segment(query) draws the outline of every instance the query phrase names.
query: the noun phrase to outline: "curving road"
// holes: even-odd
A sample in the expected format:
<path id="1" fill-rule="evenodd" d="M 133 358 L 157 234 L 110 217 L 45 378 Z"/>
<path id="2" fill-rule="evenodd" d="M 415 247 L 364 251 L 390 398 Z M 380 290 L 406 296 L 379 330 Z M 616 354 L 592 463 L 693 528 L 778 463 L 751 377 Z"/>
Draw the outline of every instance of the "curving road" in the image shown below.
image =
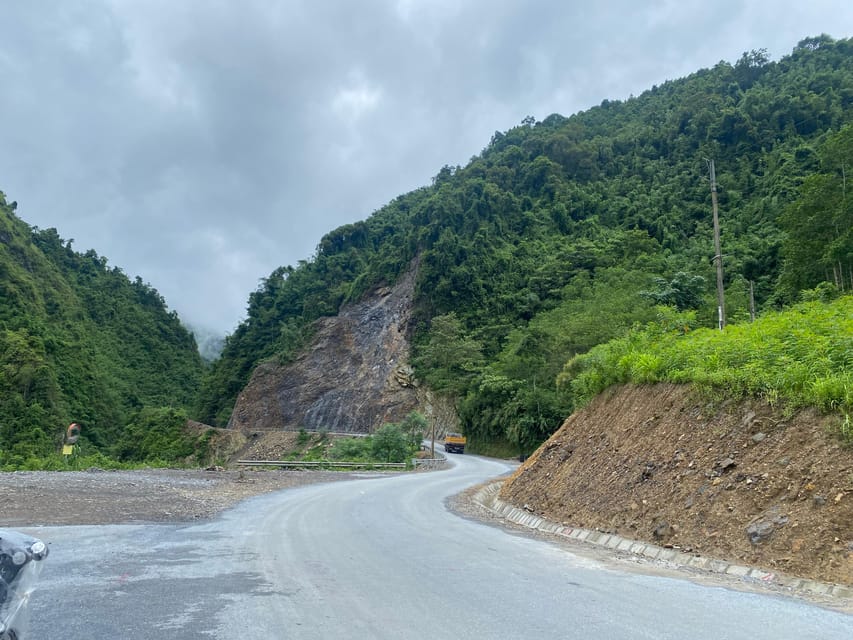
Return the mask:
<path id="1" fill-rule="evenodd" d="M 48 528 L 29 530 L 52 544 L 51 553 L 32 603 L 32 638 L 73 640 L 343 638 L 505 639 L 520 638 L 682 639 L 751 639 L 820 638 L 825 640 L 853 638 L 853 617 L 786 599 L 694 584 L 685 580 L 623 572 L 551 544 L 459 517 L 446 509 L 444 499 L 467 487 L 509 471 L 509 464 L 467 455 L 451 457 L 454 468 L 440 472 L 377 477 L 305 487 L 251 499 L 216 520 L 196 525 L 151 525 Z"/>

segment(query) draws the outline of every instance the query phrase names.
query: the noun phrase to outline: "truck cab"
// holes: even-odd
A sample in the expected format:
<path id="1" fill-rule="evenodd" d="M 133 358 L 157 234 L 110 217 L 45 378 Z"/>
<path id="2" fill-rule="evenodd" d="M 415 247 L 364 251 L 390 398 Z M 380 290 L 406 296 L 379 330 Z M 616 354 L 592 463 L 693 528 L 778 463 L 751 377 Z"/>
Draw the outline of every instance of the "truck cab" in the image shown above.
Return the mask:
<path id="1" fill-rule="evenodd" d="M 444 442 L 445 453 L 456 453 L 463 454 L 467 440 L 462 434 L 456 433 L 447 433 Z"/>

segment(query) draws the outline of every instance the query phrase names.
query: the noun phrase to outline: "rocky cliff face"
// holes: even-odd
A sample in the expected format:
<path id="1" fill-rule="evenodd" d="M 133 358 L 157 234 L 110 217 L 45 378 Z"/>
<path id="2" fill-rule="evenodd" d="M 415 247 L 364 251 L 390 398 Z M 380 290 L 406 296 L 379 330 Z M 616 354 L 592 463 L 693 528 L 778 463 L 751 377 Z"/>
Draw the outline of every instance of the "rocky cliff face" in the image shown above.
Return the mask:
<path id="1" fill-rule="evenodd" d="M 373 292 L 362 302 L 343 308 L 337 317 L 319 319 L 311 345 L 293 362 L 284 366 L 272 361 L 260 365 L 238 399 L 228 427 L 245 431 L 276 429 L 324 429 L 331 432 L 367 433 L 388 422 L 397 422 L 418 406 L 412 371 L 408 366 L 409 348 L 407 330 L 410 319 L 416 269 L 412 269 L 392 288 L 382 288 Z"/>

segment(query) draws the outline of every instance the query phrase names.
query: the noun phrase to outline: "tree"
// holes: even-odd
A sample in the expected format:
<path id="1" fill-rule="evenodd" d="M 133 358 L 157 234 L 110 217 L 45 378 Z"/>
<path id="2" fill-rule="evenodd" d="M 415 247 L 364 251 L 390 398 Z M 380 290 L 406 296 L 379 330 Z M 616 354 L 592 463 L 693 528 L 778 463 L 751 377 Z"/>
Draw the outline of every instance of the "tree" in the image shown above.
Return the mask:
<path id="1" fill-rule="evenodd" d="M 407 438 L 400 426 L 392 423 L 387 423 L 378 429 L 372 436 L 372 450 L 374 458 L 386 462 L 404 462 L 408 452 Z"/>
<path id="2" fill-rule="evenodd" d="M 459 394 L 463 391 L 474 374 L 483 363 L 482 345 L 464 332 L 462 324 L 454 312 L 433 317 L 427 342 L 418 349 L 418 354 L 414 360 L 415 366 L 422 378 L 426 380 L 434 390 Z"/>
<path id="3" fill-rule="evenodd" d="M 705 278 L 681 271 L 674 274 L 672 279 L 668 281 L 664 278 L 658 277 L 653 280 L 658 290 L 643 293 L 658 305 L 672 306 L 681 311 L 689 309 L 698 309 L 702 303 L 705 290 Z"/>
<path id="4" fill-rule="evenodd" d="M 830 281 L 842 290 L 853 289 L 853 182 L 853 164 L 853 126 L 848 125 L 827 139 L 820 148 L 821 172 L 807 177 L 799 188 L 799 199 L 790 206 L 780 220 L 788 235 L 782 247 L 785 258 L 782 280 L 791 290 L 810 288 L 823 281 Z"/>
<path id="5" fill-rule="evenodd" d="M 391 285 L 417 256 L 417 278 L 413 301 L 414 364 L 420 379 L 456 400 L 466 434 L 477 443 L 522 436 L 534 443 L 559 425 L 575 403 L 571 391 L 555 392 L 554 382 L 563 362 L 652 319 L 656 302 L 695 311 L 700 325 L 714 326 L 713 265 L 708 259 L 708 192 L 698 158 L 719 159 L 720 203 L 726 213 L 724 229 L 729 293 L 746 297 L 745 278 L 754 282 L 756 304 L 795 299 L 802 288 L 851 278 L 846 190 L 850 152 L 834 148 L 830 133 L 853 119 L 853 41 L 819 37 L 802 41 L 791 55 L 771 63 L 763 50 L 748 52 L 733 64 L 724 62 L 681 79 L 667 82 L 626 101 L 610 101 L 567 118 L 552 115 L 537 123 L 531 118 L 493 137 L 489 145 L 464 167 L 443 167 L 432 184 L 400 197 L 362 222 L 329 233 L 321 242 L 316 256 L 280 278 L 273 278 L 251 297 L 248 319 L 232 336 L 204 389 L 205 414 L 225 416 L 256 365 L 268 358 L 290 359 L 307 341 L 312 321 L 382 285 Z M 780 215 L 799 198 L 790 220 L 780 224 Z"/>
<path id="6" fill-rule="evenodd" d="M 400 424 L 402 431 L 406 434 L 410 446 L 414 449 L 418 448 L 423 440 L 428 424 L 426 417 L 420 413 L 413 411 L 406 416 Z"/>

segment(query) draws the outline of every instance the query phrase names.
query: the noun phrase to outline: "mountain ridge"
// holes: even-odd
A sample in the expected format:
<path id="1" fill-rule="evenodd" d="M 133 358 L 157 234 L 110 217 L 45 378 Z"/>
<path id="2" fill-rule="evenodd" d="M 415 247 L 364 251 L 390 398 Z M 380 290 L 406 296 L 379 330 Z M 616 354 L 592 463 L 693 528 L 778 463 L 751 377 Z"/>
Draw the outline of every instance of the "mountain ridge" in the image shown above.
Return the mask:
<path id="1" fill-rule="evenodd" d="M 161 296 L 138 278 L 132 281 L 95 252 L 78 253 L 52 229 L 42 230 L 30 227 L 16 216 L 14 203 L 9 204 L 0 191 L 0 390 L 4 400 L 0 408 L 0 465 L 16 467 L 57 455 L 68 423 L 77 422 L 83 429 L 78 451 L 85 455 L 108 454 L 121 438 L 124 429 L 143 406 L 189 407 L 197 390 L 202 366 L 193 337 L 183 328 L 174 312 L 169 312 Z"/>
<path id="2" fill-rule="evenodd" d="M 496 444 L 494 451 L 530 451 L 551 434 L 574 408 L 574 397 L 554 383 L 567 360 L 654 318 L 657 303 L 695 311 L 700 327 L 716 324 L 710 192 L 704 158 L 715 158 L 721 217 L 728 322 L 748 319 L 749 294 L 753 289 L 759 311 L 783 307 L 833 273 L 817 246 L 805 242 L 816 230 L 799 228 L 787 211 L 796 204 L 807 176 L 833 172 L 828 141 L 853 120 L 853 42 L 821 36 L 802 40 L 791 54 L 774 63 L 761 51 L 749 52 L 734 64 L 725 63 L 655 87 L 628 101 L 610 101 L 567 118 L 556 114 L 539 121 L 530 118 L 506 132 L 496 132 L 485 149 L 464 167 L 442 167 L 429 186 L 402 195 L 363 221 L 337 228 L 323 237 L 312 260 L 275 270 L 250 297 L 247 318 L 227 341 L 203 386 L 198 411 L 200 419 L 219 425 L 228 423 L 234 402 L 258 364 L 274 356 L 289 360 L 309 343 L 307 327 L 318 318 L 331 316 L 375 287 L 392 285 L 416 256 L 420 262 L 413 300 L 413 361 L 418 377 L 455 395 L 462 422 L 476 449 Z M 466 346 L 467 362 L 429 358 L 437 318 L 450 320 L 455 345 Z"/>

